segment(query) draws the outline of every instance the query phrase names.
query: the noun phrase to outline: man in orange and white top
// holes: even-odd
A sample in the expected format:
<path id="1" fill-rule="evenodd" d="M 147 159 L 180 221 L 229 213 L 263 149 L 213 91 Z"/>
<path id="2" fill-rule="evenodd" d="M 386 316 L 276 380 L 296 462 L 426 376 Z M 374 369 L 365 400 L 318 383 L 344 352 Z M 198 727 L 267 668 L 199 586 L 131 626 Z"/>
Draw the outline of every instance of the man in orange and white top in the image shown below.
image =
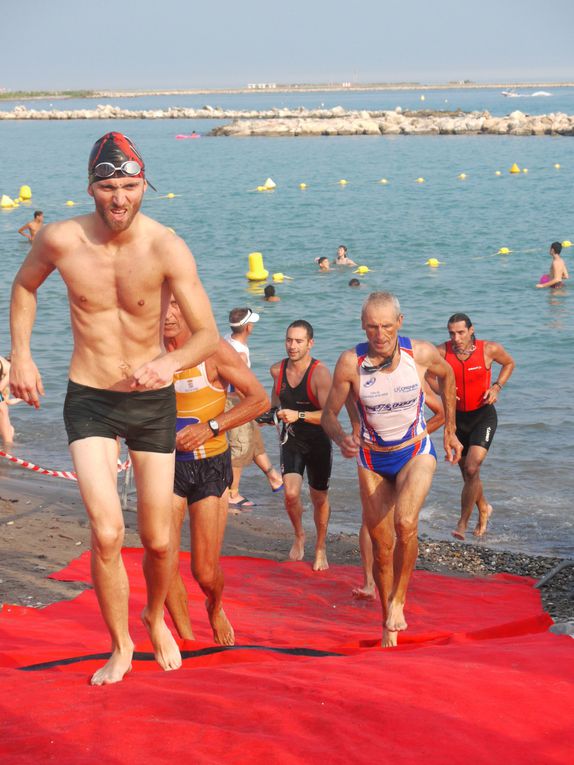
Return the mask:
<path id="1" fill-rule="evenodd" d="M 225 432 L 255 418 L 268 409 L 269 400 L 264 389 L 233 348 L 221 339 L 216 352 L 196 367 L 178 371 L 174 376 L 177 412 L 176 461 L 173 498 L 174 542 L 179 547 L 185 510 L 189 506 L 191 541 L 191 564 L 193 576 L 206 596 L 206 607 L 215 642 L 224 645 L 234 645 L 234 630 L 222 607 L 224 579 L 219 560 L 226 525 L 228 493 L 232 478 L 230 450 Z M 187 592 L 178 567 L 170 584 L 166 604 L 180 638 L 194 640 L 189 614 Z M 173 296 L 164 321 L 164 343 L 168 351 L 175 350 L 188 341 L 191 333 Z M 225 411 L 228 384 L 232 385 L 243 395 L 234 407 Z"/>

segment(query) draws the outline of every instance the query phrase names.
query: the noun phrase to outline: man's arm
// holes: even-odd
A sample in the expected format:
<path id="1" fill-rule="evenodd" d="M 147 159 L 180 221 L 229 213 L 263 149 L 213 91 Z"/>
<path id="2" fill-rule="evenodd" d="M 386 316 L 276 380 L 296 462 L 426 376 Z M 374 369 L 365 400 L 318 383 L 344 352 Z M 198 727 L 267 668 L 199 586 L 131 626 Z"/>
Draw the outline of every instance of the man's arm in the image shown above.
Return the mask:
<path id="1" fill-rule="evenodd" d="M 355 427 L 357 419 L 351 410 L 347 407 L 354 433 L 346 434 L 337 418 L 343 405 L 353 398 L 353 392 L 352 383 L 357 373 L 356 368 L 356 355 L 351 351 L 346 351 L 340 356 L 334 371 L 331 387 L 322 411 L 321 424 L 325 432 L 339 447 L 343 456 L 349 458 L 356 456 L 359 450 L 359 437 Z"/>
<path id="2" fill-rule="evenodd" d="M 497 379 L 485 393 L 483 397 L 486 404 L 495 404 L 502 389 L 509 379 L 514 369 L 515 365 L 514 360 L 501 344 L 488 341 L 485 345 L 485 358 L 502 366 Z"/>
<path id="3" fill-rule="evenodd" d="M 415 340 L 413 344 L 413 354 L 416 363 L 427 369 L 431 377 L 435 376 L 438 380 L 441 399 L 443 404 L 445 421 L 444 426 L 444 447 L 447 461 L 454 464 L 458 463 L 462 455 L 462 445 L 456 437 L 455 413 L 456 407 L 456 387 L 454 373 L 451 367 L 442 357 L 438 349 L 428 342 Z"/>
<path id="4" fill-rule="evenodd" d="M 239 354 L 224 340 L 220 339 L 217 351 L 207 362 L 208 373 L 211 380 L 211 366 L 215 367 L 215 372 L 222 383 L 230 383 L 240 392 L 241 398 L 235 406 L 215 417 L 221 433 L 244 424 L 254 419 L 269 408 L 269 400 L 263 387 L 252 372 L 242 361 Z M 193 451 L 213 437 L 212 430 L 207 423 L 198 423 L 187 426 L 177 433 L 176 447 L 182 451 Z"/>
<path id="5" fill-rule="evenodd" d="M 197 273 L 195 261 L 188 247 L 179 237 L 167 232 L 166 236 L 165 269 L 166 280 L 170 290 L 178 304 L 184 319 L 192 333 L 192 337 L 180 348 L 168 354 L 162 354 L 134 372 L 132 388 L 141 386 L 147 389 L 155 389 L 163 387 L 170 383 L 176 370 L 194 367 L 215 352 L 218 346 L 219 335 L 209 300 Z"/>
<path id="6" fill-rule="evenodd" d="M 441 427 L 444 423 L 445 419 L 444 410 L 441 399 L 434 391 L 432 387 L 432 378 L 430 382 L 425 375 L 425 379 L 423 383 L 423 390 L 425 398 L 425 404 L 433 413 L 432 417 L 426 421 L 427 429 L 428 433 L 431 434 Z"/>
<path id="7" fill-rule="evenodd" d="M 548 288 L 554 286 L 562 281 L 563 277 L 561 269 L 557 268 L 555 263 L 552 261 L 550 272 L 550 279 L 543 283 L 537 283 L 535 288 Z M 568 278 L 568 276 L 564 277 Z"/>
<path id="8" fill-rule="evenodd" d="M 327 399 L 328 394 L 331 382 L 331 376 L 327 367 L 320 363 L 313 372 L 311 379 L 311 388 L 320 405 L 320 409 L 312 411 L 305 411 L 305 422 L 314 425 L 320 426 L 323 406 Z M 279 409 L 276 416 L 285 423 L 290 424 L 297 422 L 299 418 L 299 411 L 290 409 Z"/>
<path id="9" fill-rule="evenodd" d="M 18 233 L 25 237 L 26 238 L 30 241 L 34 240 L 33 239 L 32 234 L 31 236 L 31 228 L 29 223 L 25 223 L 19 230 L 18 228 Z M 29 231 L 30 233 L 26 233 L 26 231 Z"/>
<path id="10" fill-rule="evenodd" d="M 40 374 L 32 358 L 30 345 L 33 326 L 35 321 L 37 301 L 37 290 L 55 268 L 53 259 L 57 250 L 57 237 L 52 226 L 46 226 L 34 239 L 31 250 L 17 273 L 12 288 L 10 311 L 10 326 L 12 347 L 11 352 L 11 363 L 10 387 L 13 396 L 39 409 L 39 396 L 45 394 Z"/>

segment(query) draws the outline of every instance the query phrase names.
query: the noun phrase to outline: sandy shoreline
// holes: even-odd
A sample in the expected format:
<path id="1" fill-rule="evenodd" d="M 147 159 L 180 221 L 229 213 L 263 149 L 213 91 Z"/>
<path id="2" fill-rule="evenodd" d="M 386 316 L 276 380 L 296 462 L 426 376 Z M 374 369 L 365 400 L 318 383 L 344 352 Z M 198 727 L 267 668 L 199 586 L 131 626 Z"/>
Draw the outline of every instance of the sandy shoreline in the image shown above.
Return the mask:
<path id="1" fill-rule="evenodd" d="M 59 479 L 45 478 L 4 463 L 0 467 L 0 602 L 39 608 L 56 601 L 73 597 L 86 588 L 82 583 L 58 582 L 47 578 L 48 574 L 61 568 L 89 548 L 89 528 L 76 483 Z M 450 575 L 481 576 L 502 572 L 540 578 L 558 563 L 560 559 L 490 549 L 487 544 L 462 544 L 457 542 L 432 540 L 422 537 L 417 568 Z M 268 505 L 258 505 L 253 512 L 229 517 L 223 553 L 284 560 L 291 544 L 291 529 L 280 500 L 274 494 Z M 540 590 L 545 607 L 557 623 L 574 622 L 574 567 L 565 569 Z M 351 534 L 329 534 L 328 553 L 330 562 L 357 566 L 357 584 L 362 583 L 357 535 Z M 126 531 L 125 546 L 140 546 L 132 494 L 125 515 Z M 305 524 L 309 531 L 308 553 L 304 565 L 310 565 L 313 535 L 311 514 L 306 512 Z M 186 523 L 183 548 L 189 549 L 188 528 Z"/>

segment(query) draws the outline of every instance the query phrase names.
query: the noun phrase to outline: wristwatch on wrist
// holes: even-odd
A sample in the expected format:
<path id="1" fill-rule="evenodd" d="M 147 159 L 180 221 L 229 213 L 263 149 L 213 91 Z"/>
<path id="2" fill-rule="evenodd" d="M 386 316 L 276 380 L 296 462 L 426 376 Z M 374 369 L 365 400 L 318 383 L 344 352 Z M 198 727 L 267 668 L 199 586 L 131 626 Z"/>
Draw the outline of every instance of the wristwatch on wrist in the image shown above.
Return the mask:
<path id="1" fill-rule="evenodd" d="M 298 414 L 298 419 L 303 420 L 307 419 L 306 418 L 306 412 L 304 411 L 299 411 Z"/>
<path id="2" fill-rule="evenodd" d="M 207 423 L 213 434 L 213 436 L 218 436 L 220 428 L 219 427 L 219 423 L 214 419 L 210 419 Z"/>

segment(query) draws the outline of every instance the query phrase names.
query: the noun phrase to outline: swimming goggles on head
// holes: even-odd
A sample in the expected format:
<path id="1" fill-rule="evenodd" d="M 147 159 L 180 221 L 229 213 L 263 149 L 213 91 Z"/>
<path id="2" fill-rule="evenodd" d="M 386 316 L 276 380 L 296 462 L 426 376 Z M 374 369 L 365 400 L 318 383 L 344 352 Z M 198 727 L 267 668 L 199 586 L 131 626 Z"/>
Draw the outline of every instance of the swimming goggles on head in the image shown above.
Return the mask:
<path id="1" fill-rule="evenodd" d="M 127 160 L 117 167 L 111 162 L 102 162 L 95 165 L 91 172 L 95 177 L 102 179 L 110 178 L 117 172 L 121 172 L 124 176 L 133 177 L 140 175 L 143 171 L 142 166 L 137 162 L 133 160 Z"/>
<path id="2" fill-rule="evenodd" d="M 389 368 L 392 364 L 397 350 L 398 344 L 398 339 L 393 352 L 390 357 L 385 358 L 379 365 L 372 365 L 367 363 L 368 356 L 365 356 L 361 364 L 361 368 L 368 374 L 373 374 L 379 371 Z"/>

